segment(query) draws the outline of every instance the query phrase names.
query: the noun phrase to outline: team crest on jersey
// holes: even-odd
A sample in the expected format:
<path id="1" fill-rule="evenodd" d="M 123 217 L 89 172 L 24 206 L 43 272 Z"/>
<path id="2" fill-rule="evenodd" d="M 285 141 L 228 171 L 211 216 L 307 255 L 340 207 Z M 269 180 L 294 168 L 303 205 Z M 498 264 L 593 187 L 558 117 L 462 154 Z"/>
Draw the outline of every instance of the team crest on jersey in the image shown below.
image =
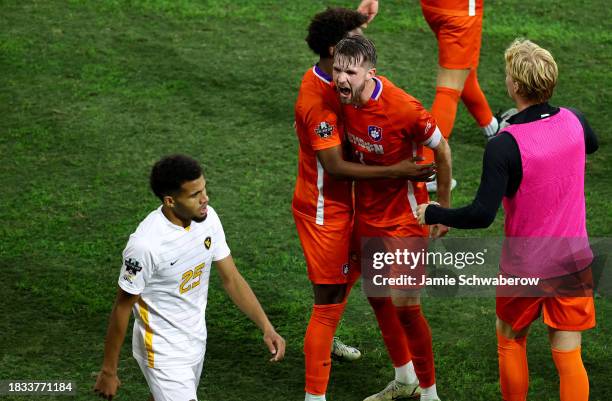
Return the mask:
<path id="1" fill-rule="evenodd" d="M 205 246 L 207 250 L 209 250 L 211 246 L 212 242 L 211 237 L 209 236 L 205 238 L 204 243 Z"/>
<path id="2" fill-rule="evenodd" d="M 344 276 L 348 275 L 350 268 L 349 264 L 347 263 L 346 263 L 342 265 L 342 272 Z"/>
<path id="3" fill-rule="evenodd" d="M 368 134 L 373 141 L 378 142 L 383 139 L 382 138 L 382 133 L 383 131 L 381 127 L 371 125 L 369 126 L 368 127 Z"/>
<path id="4" fill-rule="evenodd" d="M 319 123 L 319 124 L 315 130 L 316 134 L 323 138 L 323 139 L 328 138 L 332 135 L 334 127 L 328 123 L 324 121 Z"/>

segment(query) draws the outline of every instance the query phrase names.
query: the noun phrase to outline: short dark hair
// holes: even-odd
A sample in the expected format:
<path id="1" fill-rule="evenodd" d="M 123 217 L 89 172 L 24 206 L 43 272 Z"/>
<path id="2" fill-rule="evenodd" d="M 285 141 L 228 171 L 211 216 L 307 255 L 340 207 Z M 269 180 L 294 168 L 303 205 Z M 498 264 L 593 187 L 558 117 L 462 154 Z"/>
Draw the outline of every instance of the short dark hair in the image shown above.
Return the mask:
<path id="1" fill-rule="evenodd" d="M 175 194 L 180 191 L 182 183 L 195 180 L 204 174 L 198 161 L 188 156 L 180 154 L 174 155 L 166 156 L 156 162 L 151 171 L 150 178 L 150 186 L 155 195 L 162 200 L 164 196 Z"/>
<path id="2" fill-rule="evenodd" d="M 336 45 L 334 54 L 335 58 L 340 57 L 344 57 L 352 63 L 353 62 L 360 65 L 367 63 L 372 67 L 376 67 L 377 58 L 376 49 L 372 41 L 362 35 L 354 35 L 356 36 L 347 37 L 343 39 Z"/>
<path id="3" fill-rule="evenodd" d="M 334 46 L 350 31 L 360 27 L 367 22 L 367 16 L 354 10 L 343 8 L 326 8 L 328 9 L 314 16 L 309 25 L 306 40 L 311 50 L 323 58 L 332 57 L 329 52 L 329 48 Z"/>

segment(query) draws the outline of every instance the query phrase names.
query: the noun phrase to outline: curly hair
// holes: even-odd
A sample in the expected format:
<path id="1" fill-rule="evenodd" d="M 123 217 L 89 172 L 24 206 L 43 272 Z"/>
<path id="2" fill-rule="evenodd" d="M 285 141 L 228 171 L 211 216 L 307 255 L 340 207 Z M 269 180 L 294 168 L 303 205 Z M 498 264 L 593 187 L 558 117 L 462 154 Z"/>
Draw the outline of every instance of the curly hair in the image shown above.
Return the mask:
<path id="1" fill-rule="evenodd" d="M 162 200 L 164 196 L 175 194 L 179 192 L 183 183 L 195 180 L 204 174 L 198 161 L 186 155 L 177 154 L 164 157 L 155 163 L 151 171 L 150 178 L 150 186 L 155 195 Z"/>
<path id="2" fill-rule="evenodd" d="M 308 34 L 305 40 L 312 51 L 324 59 L 332 56 L 329 52 L 329 48 L 334 46 L 349 32 L 365 24 L 368 17 L 354 10 L 343 8 L 327 8 L 329 9 L 315 15 L 311 21 L 308 28 Z"/>

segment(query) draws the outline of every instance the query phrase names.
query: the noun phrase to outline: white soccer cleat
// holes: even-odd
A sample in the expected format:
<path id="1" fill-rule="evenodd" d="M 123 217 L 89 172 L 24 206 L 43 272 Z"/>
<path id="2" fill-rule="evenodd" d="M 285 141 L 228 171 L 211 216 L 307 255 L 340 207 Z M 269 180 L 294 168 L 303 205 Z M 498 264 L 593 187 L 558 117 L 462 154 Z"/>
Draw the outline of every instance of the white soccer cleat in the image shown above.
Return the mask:
<path id="1" fill-rule="evenodd" d="M 483 133 L 486 139 L 490 140 L 494 137 L 503 129 L 510 125 L 508 121 L 511 117 L 518 113 L 518 110 L 515 108 L 511 108 L 501 113 L 497 113 L 494 117 L 498 123 L 498 130 L 493 133 L 490 136 L 484 128 Z"/>
<path id="2" fill-rule="evenodd" d="M 349 361 L 355 361 L 361 357 L 361 352 L 357 348 L 344 344 L 338 337 L 334 337 L 333 340 L 332 349 L 331 353 L 333 357 Z"/>
<path id="3" fill-rule="evenodd" d="M 395 380 L 393 380 L 380 392 L 370 396 L 364 399 L 363 401 L 394 401 L 404 399 L 412 398 L 416 398 L 420 396 L 421 390 L 417 382 L 408 384 L 401 383 Z"/>
<path id="4" fill-rule="evenodd" d="M 426 182 L 426 187 L 428 192 L 433 193 L 437 192 L 437 181 L 435 180 L 431 181 Z M 451 191 L 456 187 L 457 183 L 457 182 L 453 177 L 451 180 Z"/>

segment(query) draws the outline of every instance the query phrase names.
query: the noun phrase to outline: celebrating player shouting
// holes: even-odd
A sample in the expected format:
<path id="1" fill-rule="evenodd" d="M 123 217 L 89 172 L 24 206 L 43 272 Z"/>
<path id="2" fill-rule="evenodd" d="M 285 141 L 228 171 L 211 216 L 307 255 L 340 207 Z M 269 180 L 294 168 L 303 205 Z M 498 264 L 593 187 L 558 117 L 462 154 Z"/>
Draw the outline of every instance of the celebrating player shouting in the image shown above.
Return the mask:
<path id="1" fill-rule="evenodd" d="M 476 197 L 470 205 L 457 209 L 448 209 L 432 205 L 419 205 L 419 220 L 426 224 L 440 223 L 459 228 L 481 228 L 491 225 L 502 200 L 505 212 L 505 229 L 506 241 L 500 267 L 503 273 L 513 276 L 546 278 L 546 287 L 555 290 L 546 297 L 499 296 L 496 301 L 498 350 L 501 390 L 505 401 L 525 401 L 528 393 L 528 372 L 526 345 L 529 326 L 543 311 L 545 323 L 548 327 L 553 358 L 560 378 L 561 401 L 586 401 L 589 397 L 589 382 L 581 357 L 581 331 L 595 327 L 594 301 L 589 289 L 591 278 L 589 265 L 593 257 L 587 241 L 584 183 L 586 154 L 594 153 L 598 148 L 596 136 L 580 112 L 570 109 L 551 106 L 548 102 L 556 85 L 558 74 L 557 65 L 549 52 L 528 40 L 516 40 L 505 52 L 507 89 L 519 112 L 508 120 L 510 125 L 488 143 L 484 154 L 482 179 Z M 561 296 L 571 282 L 577 283 L 580 291 L 571 290 L 570 296 Z"/>
<path id="2" fill-rule="evenodd" d="M 104 361 L 93 390 L 103 398 L 112 399 L 120 385 L 117 373 L 119 355 L 132 310 L 136 319 L 133 332 L 133 354 L 145 377 L 155 401 L 197 400 L 197 389 L 203 365 L 207 336 L 205 316 L 210 273 L 213 261 L 225 288 L 233 302 L 263 331 L 263 339 L 273 356 L 272 361 L 279 361 L 284 357 L 285 341 L 275 331 L 251 289 L 237 269 L 231 256 L 220 220 L 213 208 L 209 206 L 203 173 L 197 161 L 182 155 L 164 157 L 154 165 L 150 178 L 151 189 L 162 202 L 161 206 L 146 217 L 131 236 L 123 253 L 123 264 L 118 283 L 119 287 L 110 319 L 105 344 Z"/>
<path id="3" fill-rule="evenodd" d="M 314 16 L 309 26 L 306 40 L 309 46 L 319 57 L 318 63 L 304 74 L 295 106 L 295 122 L 299 143 L 299 159 L 298 172 L 292 205 L 294 218 L 306 261 L 309 278 L 313 284 L 314 304 L 304 341 L 306 377 L 306 401 L 324 400 L 331 367 L 330 352 L 335 331 L 346 305 L 347 285 L 351 280 L 348 257 L 353 215 L 352 179 L 369 179 L 385 177 L 411 177 L 415 179 L 426 179 L 434 173 L 434 165 L 416 165 L 411 156 L 399 158 L 395 165 L 368 166 L 344 160 L 342 141 L 344 136 L 342 121 L 339 117 L 340 104 L 332 84 L 332 70 L 334 46 L 347 34 L 359 34 L 366 17 L 354 10 L 331 8 Z"/>
<path id="4" fill-rule="evenodd" d="M 438 44 L 438 70 L 435 96 L 431 111 L 443 135 L 447 140 L 450 136 L 454 125 L 459 100 L 463 101 L 466 107 L 481 128 L 485 137 L 491 138 L 497 133 L 499 125 L 478 82 L 477 71 L 480 56 L 484 0 L 421 0 L 421 8 L 424 17 L 436 37 Z M 358 10 L 368 16 L 369 23 L 378 13 L 378 0 L 361 0 Z M 425 149 L 425 159 L 430 160 L 434 157 L 429 150 Z M 435 192 L 435 181 L 427 185 L 431 192 Z"/>
<path id="5" fill-rule="evenodd" d="M 350 36 L 337 43 L 334 55 L 333 76 L 341 102 L 348 139 L 354 151 L 354 157 L 366 165 L 387 166 L 400 160 L 406 155 L 421 156 L 423 145 L 433 149 L 438 170 L 438 201 L 447 207 L 450 203 L 451 160 L 449 147 L 432 117 L 423 107 L 420 102 L 397 87 L 384 77 L 376 76 L 376 50 L 372 42 L 362 36 Z M 354 233 L 357 238 L 368 237 L 427 237 L 429 233 L 427 228 L 418 225 L 416 218 L 417 204 L 429 199 L 424 183 L 407 180 L 385 179 L 355 182 L 355 224 Z M 392 292 L 393 304 L 385 298 L 371 300 L 384 335 L 383 327 L 398 318 L 403 328 L 418 380 L 422 389 L 421 400 L 438 400 L 436 389 L 431 333 L 428 324 L 421 311 L 418 290 L 407 292 L 399 290 Z M 370 396 L 367 401 L 390 400 L 406 395 L 402 389 L 414 383 L 398 383 L 397 378 L 380 393 Z M 437 237 L 445 234 L 448 229 L 443 226 L 434 226 L 431 235 Z M 391 355 L 396 352 L 386 344 Z M 379 313 L 380 308 L 389 312 Z"/>

